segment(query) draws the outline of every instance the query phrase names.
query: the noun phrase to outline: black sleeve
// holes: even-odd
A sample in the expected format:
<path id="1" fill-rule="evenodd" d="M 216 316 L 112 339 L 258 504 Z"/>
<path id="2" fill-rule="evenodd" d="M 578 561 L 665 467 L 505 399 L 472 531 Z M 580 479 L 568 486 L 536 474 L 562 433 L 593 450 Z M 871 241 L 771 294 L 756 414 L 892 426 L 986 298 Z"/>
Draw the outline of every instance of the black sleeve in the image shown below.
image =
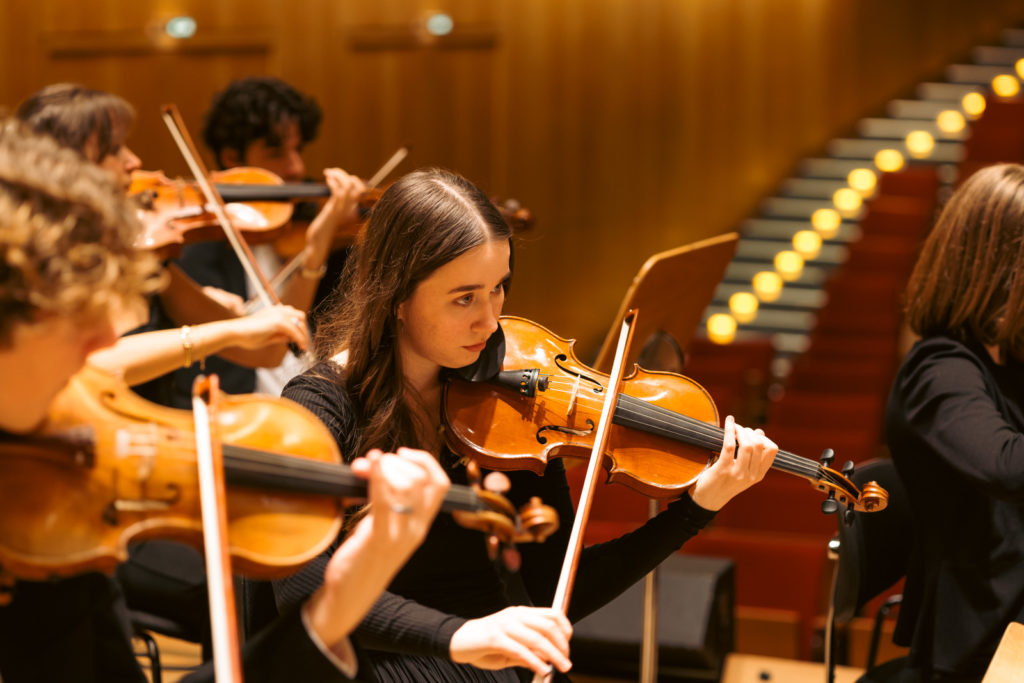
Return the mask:
<path id="1" fill-rule="evenodd" d="M 386 591 L 377 601 L 354 634 L 354 640 L 366 648 L 447 657 L 451 637 L 466 620 L 425 606 L 417 602 Z M 344 459 L 348 462 L 356 457 L 350 444 L 354 443 L 355 419 L 346 396 L 338 383 L 327 378 L 330 371 L 320 367 L 321 372 L 306 373 L 295 378 L 283 389 L 283 395 L 308 409 L 324 422 L 338 443 Z M 275 597 L 279 610 L 291 608 L 309 596 L 320 586 L 329 558 L 338 544 L 334 545 L 293 575 L 274 582 Z"/>
<path id="2" fill-rule="evenodd" d="M 925 343 L 906 364 L 898 379 L 894 392 L 903 403 L 903 429 L 943 462 L 988 495 L 1000 499 L 1024 502 L 1024 439 L 1000 411 L 997 401 L 998 389 L 985 371 L 981 361 L 961 345 L 950 340 L 936 339 Z"/>
<path id="3" fill-rule="evenodd" d="M 289 683 L 293 681 L 309 681 L 317 683 L 333 683 L 353 680 L 344 675 L 319 649 L 310 638 L 301 619 L 300 608 L 296 607 L 280 617 L 271 625 L 246 642 L 242 650 L 244 680 L 248 683 Z M 199 670 L 182 680 L 192 683 L 214 682 L 213 662 L 207 662 Z M 361 665 L 356 680 L 373 680 Z"/>
<path id="4" fill-rule="evenodd" d="M 632 532 L 608 542 L 587 547 L 582 551 L 568 614 L 570 621 L 577 621 L 609 602 L 643 577 L 695 535 L 714 517 L 715 513 L 699 507 L 686 493 L 660 514 Z M 549 464 L 539 484 L 540 496 L 544 502 L 555 507 L 559 514 L 560 526 L 557 532 L 544 543 L 521 546 L 524 584 L 534 604 L 540 606 L 551 606 L 575 516 L 563 463 L 556 459 Z"/>

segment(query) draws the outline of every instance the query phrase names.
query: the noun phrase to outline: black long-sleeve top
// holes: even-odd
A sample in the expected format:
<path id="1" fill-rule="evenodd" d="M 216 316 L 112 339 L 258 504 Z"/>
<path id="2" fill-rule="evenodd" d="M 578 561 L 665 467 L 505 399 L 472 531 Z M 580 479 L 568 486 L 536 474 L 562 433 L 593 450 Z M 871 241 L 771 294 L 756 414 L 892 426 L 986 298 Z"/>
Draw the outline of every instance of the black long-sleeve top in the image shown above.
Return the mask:
<path id="1" fill-rule="evenodd" d="M 1008 622 L 1024 620 L 1024 365 L 1010 357 L 1004 366 L 996 364 L 980 344 L 966 344 L 942 336 L 920 340 L 906 357 L 894 383 L 887 410 L 887 440 L 913 509 L 916 537 L 896 637 L 911 644 L 911 662 L 921 670 L 981 679 Z"/>
<path id="2" fill-rule="evenodd" d="M 483 617 L 522 601 L 503 582 L 487 555 L 481 534 L 461 528 L 448 516 L 440 513 L 425 540 L 358 628 L 354 637 L 363 648 L 447 658 L 450 638 L 468 619 Z M 597 609 L 632 585 L 706 525 L 715 516 L 684 496 L 642 527 L 613 541 L 583 549 L 568 616 L 575 621 Z M 538 606 L 551 605 L 575 515 L 563 465 L 557 458 L 550 463 L 543 477 L 524 471 L 509 473 L 512 485 L 508 498 L 518 507 L 535 495 L 558 510 L 560 529 L 544 543 L 521 545 L 522 565 L 520 575 L 529 601 Z M 342 370 L 328 361 L 291 380 L 282 393 L 318 415 L 332 433 L 347 462 L 360 454 L 353 452 L 358 442 L 359 424 L 344 386 Z M 275 584 L 279 607 L 285 609 L 317 588 L 332 549 L 298 573 Z M 453 483 L 466 483 L 465 466 L 457 463 L 444 466 Z"/>

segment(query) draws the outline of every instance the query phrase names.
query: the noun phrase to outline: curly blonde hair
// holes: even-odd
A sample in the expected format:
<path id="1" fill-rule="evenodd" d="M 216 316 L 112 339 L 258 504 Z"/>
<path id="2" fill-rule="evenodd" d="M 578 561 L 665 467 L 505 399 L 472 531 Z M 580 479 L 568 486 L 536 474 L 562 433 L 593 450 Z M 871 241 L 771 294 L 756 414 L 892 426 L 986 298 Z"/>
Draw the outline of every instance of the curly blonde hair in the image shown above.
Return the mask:
<path id="1" fill-rule="evenodd" d="M 34 133 L 18 120 L 0 117 L 0 345 L 9 346 L 14 325 L 52 315 L 92 315 L 101 313 L 112 304 L 157 291 L 163 282 L 158 263 L 152 255 L 135 250 L 134 243 L 140 226 L 131 205 L 109 175 L 70 149 L 61 148 L 53 139 Z"/>

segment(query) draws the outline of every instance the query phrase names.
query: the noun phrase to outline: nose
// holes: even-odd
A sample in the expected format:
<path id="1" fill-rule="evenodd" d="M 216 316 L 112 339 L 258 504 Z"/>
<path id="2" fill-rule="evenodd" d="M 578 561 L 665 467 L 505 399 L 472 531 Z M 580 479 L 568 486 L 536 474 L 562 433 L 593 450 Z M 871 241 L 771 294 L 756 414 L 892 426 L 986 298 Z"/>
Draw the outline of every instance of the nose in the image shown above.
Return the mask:
<path id="1" fill-rule="evenodd" d="M 131 150 L 125 145 L 121 150 L 122 165 L 127 173 L 140 169 L 142 166 L 140 158 Z"/>
<path id="2" fill-rule="evenodd" d="M 489 337 L 498 327 L 498 321 L 501 311 L 501 304 L 492 301 L 486 303 L 483 307 L 483 313 L 478 323 L 478 329 L 485 332 Z"/>

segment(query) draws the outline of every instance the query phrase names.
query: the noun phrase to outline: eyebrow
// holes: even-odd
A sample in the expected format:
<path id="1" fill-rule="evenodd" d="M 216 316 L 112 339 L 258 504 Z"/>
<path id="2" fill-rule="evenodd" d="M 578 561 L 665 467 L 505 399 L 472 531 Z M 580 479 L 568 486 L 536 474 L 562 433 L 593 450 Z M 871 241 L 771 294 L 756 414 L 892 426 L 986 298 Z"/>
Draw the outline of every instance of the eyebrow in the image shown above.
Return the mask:
<path id="1" fill-rule="evenodd" d="M 485 286 L 481 284 L 470 284 L 456 287 L 448 291 L 448 294 L 468 292 L 480 289 Z M 509 270 L 501 280 L 499 284 L 509 281 L 511 277 L 511 273 Z"/>

